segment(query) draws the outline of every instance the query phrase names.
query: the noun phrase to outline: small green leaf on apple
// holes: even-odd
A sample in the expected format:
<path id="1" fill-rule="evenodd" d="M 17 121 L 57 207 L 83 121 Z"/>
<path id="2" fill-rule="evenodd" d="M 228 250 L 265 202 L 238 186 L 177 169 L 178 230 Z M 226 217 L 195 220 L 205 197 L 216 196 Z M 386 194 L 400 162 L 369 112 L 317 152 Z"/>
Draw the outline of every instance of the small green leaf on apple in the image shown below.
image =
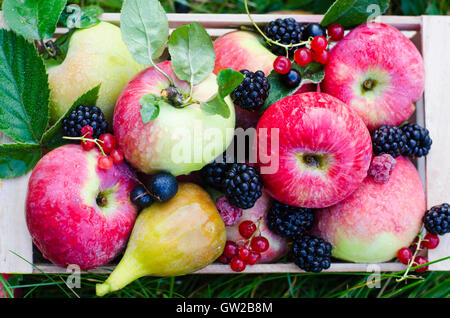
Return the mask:
<path id="1" fill-rule="evenodd" d="M 24 174 L 33 168 L 42 156 L 42 151 L 40 145 L 35 144 L 17 143 L 11 144 L 0 144 L 0 179 L 5 179 L 12 178 L 20 176 Z"/>
<path id="2" fill-rule="evenodd" d="M 76 28 L 82 29 L 91 27 L 96 25 L 100 22 L 99 15 L 103 13 L 103 8 L 94 5 L 81 8 L 78 5 L 72 4 L 66 6 L 60 16 L 59 20 L 62 25 L 69 28 L 69 29 Z"/>
<path id="3" fill-rule="evenodd" d="M 170 107 L 172 106 L 166 102 L 162 97 L 157 96 L 153 94 L 146 94 L 141 97 L 140 102 L 139 102 L 142 108 L 141 108 L 140 112 L 143 123 L 145 124 L 156 119 L 158 117 L 160 110 L 160 106 L 164 104 Z"/>
<path id="4" fill-rule="evenodd" d="M 204 102 L 200 104 L 201 108 L 206 114 L 213 115 L 219 114 L 221 116 L 225 118 L 229 118 L 230 114 L 230 110 L 228 104 L 223 100 L 225 99 L 218 94 L 215 94 L 213 98 L 206 102 Z"/>

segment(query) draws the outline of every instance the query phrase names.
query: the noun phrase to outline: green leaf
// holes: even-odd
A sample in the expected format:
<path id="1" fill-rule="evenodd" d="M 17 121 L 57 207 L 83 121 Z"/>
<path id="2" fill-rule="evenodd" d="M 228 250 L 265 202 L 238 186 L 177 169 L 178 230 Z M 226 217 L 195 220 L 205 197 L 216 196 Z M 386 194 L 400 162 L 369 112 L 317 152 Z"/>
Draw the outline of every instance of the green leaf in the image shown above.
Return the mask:
<path id="1" fill-rule="evenodd" d="M 0 144 L 0 179 L 14 178 L 20 176 L 24 174 L 33 168 L 42 156 L 42 151 L 40 145 L 33 144 L 17 143 L 11 144 Z"/>
<path id="2" fill-rule="evenodd" d="M 300 73 L 302 79 L 298 87 L 292 88 L 288 88 L 283 84 L 281 79 L 282 75 L 273 70 L 269 75 L 268 79 L 270 86 L 269 95 L 264 104 L 261 110 L 262 112 L 266 110 L 269 106 L 281 99 L 287 96 L 291 95 L 295 92 L 305 83 L 309 81 L 318 84 L 324 79 L 325 73 L 322 65 L 316 62 L 313 62 L 304 67 L 300 66 L 296 63 L 292 63 L 292 68 L 297 69 Z"/>
<path id="3" fill-rule="evenodd" d="M 178 78 L 188 82 L 192 85 L 198 84 L 210 75 L 214 69 L 215 61 L 215 54 L 212 41 L 205 29 L 198 22 L 194 22 L 189 24 L 179 27 L 172 33 L 168 42 L 168 46 L 173 69 Z"/>
<path id="4" fill-rule="evenodd" d="M 64 118 L 79 106 L 81 105 L 90 106 L 95 106 L 98 98 L 98 94 L 100 89 L 100 84 L 99 84 L 82 95 L 77 99 L 60 119 L 51 127 L 45 133 L 42 138 L 41 143 L 46 147 L 50 149 L 54 149 L 58 147 L 67 143 L 62 137 L 64 136 L 63 128 L 62 127 Z"/>
<path id="5" fill-rule="evenodd" d="M 83 29 L 91 27 L 96 25 L 100 22 L 99 15 L 103 13 L 103 9 L 97 6 L 90 6 L 82 8 L 75 4 L 71 4 L 66 6 L 63 11 L 59 19 L 62 25 L 69 28 L 69 29 L 74 28 Z"/>
<path id="6" fill-rule="evenodd" d="M 206 113 L 210 115 L 214 115 L 218 114 L 223 117 L 225 118 L 229 118 L 230 114 L 230 110 L 228 104 L 225 102 L 223 97 L 218 94 L 216 94 L 212 99 L 206 102 L 204 102 L 200 104 L 202 110 Z"/>
<path id="7" fill-rule="evenodd" d="M 336 0 L 325 14 L 320 25 L 327 26 L 334 23 L 341 24 L 344 28 L 348 28 L 359 25 L 384 13 L 389 8 L 389 0 Z"/>
<path id="8" fill-rule="evenodd" d="M 47 126 L 49 117 L 49 96 L 48 77 L 43 62 L 32 43 L 27 42 L 25 38 L 12 32 L 1 29 L 0 35 L 0 129 L 7 135 L 16 141 L 24 143 L 38 143 Z"/>
<path id="9" fill-rule="evenodd" d="M 125 0 L 122 9 L 120 19 L 123 40 L 134 58 L 138 63 L 146 65 L 153 64 L 153 60 L 159 58 L 163 52 L 167 42 L 169 34 L 169 27 L 167 17 L 159 1 L 155 0 Z"/>
<path id="10" fill-rule="evenodd" d="M 67 2 L 67 0 L 5 0 L 2 6 L 3 14 L 7 24 L 11 29 L 29 39 L 38 40 L 51 38 L 55 31 L 57 23 L 61 13 Z"/>
<path id="11" fill-rule="evenodd" d="M 218 91 L 221 96 L 224 97 L 228 95 L 242 82 L 245 77 L 241 72 L 236 71 L 232 69 L 222 69 L 217 75 L 217 77 Z"/>
<path id="12" fill-rule="evenodd" d="M 148 123 L 148 122 L 152 121 L 158 117 L 160 109 L 160 105 L 165 104 L 168 106 L 173 107 L 169 104 L 162 98 L 153 94 L 146 94 L 141 97 L 140 102 L 141 107 L 142 107 L 140 111 L 142 120 L 144 124 Z"/>

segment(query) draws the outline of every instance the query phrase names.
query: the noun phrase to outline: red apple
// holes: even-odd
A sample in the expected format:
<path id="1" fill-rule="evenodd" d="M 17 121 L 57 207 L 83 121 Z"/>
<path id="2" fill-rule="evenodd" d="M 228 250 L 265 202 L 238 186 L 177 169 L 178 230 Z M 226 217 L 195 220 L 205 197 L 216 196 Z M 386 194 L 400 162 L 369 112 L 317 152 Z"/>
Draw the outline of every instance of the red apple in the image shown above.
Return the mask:
<path id="1" fill-rule="evenodd" d="M 10 298 L 10 296 L 8 292 L 5 288 L 3 284 L 0 281 L 0 299 L 3 298 Z M 19 288 L 15 288 L 13 291 L 13 297 L 16 298 L 20 298 L 22 295 L 22 293 L 20 289 Z M 9 274 L 0 274 L 6 282 L 7 281 L 11 278 L 11 276 L 13 275 Z"/>
<path id="2" fill-rule="evenodd" d="M 400 248 L 410 245 L 422 225 L 422 218 L 426 210 L 424 190 L 420 177 L 416 169 L 410 161 L 403 157 L 396 157 L 397 162 L 388 181 L 384 183 L 376 183 L 369 175 L 356 191 L 343 201 L 334 206 L 317 211 L 314 232 L 328 241 L 333 245 L 332 253 L 334 257 L 353 262 L 384 262 L 393 259 Z"/>
<path id="3" fill-rule="evenodd" d="M 125 163 L 115 165 L 108 170 L 100 169 L 97 164 L 98 159 L 101 155 L 98 150 L 84 151 L 80 145 L 67 145 L 58 148 L 45 155 L 38 163 L 34 169 L 29 182 L 26 204 L 26 222 L 34 243 L 45 257 L 57 265 L 65 267 L 70 264 L 74 264 L 85 270 L 104 265 L 114 259 L 125 246 L 135 220 L 137 211 L 129 198 L 129 193 L 136 184 L 134 175 Z"/>
<path id="4" fill-rule="evenodd" d="M 372 154 L 372 148 L 370 134 L 362 120 L 343 103 L 336 98 L 323 93 L 311 92 L 286 97 L 269 107 L 262 116 L 257 126 L 258 148 L 258 163 L 260 167 L 264 184 L 270 195 L 280 202 L 294 206 L 312 208 L 320 208 L 330 206 L 339 202 L 352 193 L 366 177 Z"/>
<path id="5" fill-rule="evenodd" d="M 357 27 L 336 44 L 330 52 L 328 62 L 325 67 L 325 77 L 321 85 L 323 91 L 340 99 L 359 114 L 371 131 L 383 125 L 397 125 L 408 119 L 413 113 L 415 109 L 414 102 L 421 98 L 424 88 L 424 66 L 422 57 L 413 43 L 396 28 L 381 23 L 369 23 Z"/>

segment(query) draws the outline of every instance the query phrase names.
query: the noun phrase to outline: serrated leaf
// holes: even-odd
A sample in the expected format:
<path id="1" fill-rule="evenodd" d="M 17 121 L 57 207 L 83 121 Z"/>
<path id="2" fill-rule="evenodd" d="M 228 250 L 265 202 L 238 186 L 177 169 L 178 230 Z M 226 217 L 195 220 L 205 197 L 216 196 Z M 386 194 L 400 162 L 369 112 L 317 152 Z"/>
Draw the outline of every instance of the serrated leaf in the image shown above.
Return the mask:
<path id="1" fill-rule="evenodd" d="M 14 31 L 29 39 L 37 40 L 41 39 L 47 39 L 52 37 L 55 31 L 57 23 L 61 13 L 67 2 L 67 0 L 4 0 L 2 7 L 4 17 L 8 26 Z"/>
<path id="2" fill-rule="evenodd" d="M 168 40 L 169 30 L 168 19 L 159 1 L 155 0 L 125 0 L 123 4 L 120 18 L 122 35 L 123 40 L 134 58 L 138 63 L 146 65 L 153 64 L 153 61 L 161 56 Z"/>
<path id="3" fill-rule="evenodd" d="M 47 126 L 49 117 L 49 96 L 48 77 L 42 60 L 39 56 L 33 44 L 28 42 L 25 38 L 13 32 L 2 29 L 0 35 L 0 129 L 7 135 L 16 141 L 24 143 L 38 143 L 40 140 Z"/>
<path id="4" fill-rule="evenodd" d="M 336 0 L 325 14 L 320 25 L 327 26 L 334 23 L 341 24 L 344 28 L 348 28 L 359 25 L 366 22 L 370 19 L 373 19 L 385 12 L 389 6 L 389 0 Z"/>
<path id="5" fill-rule="evenodd" d="M 221 96 L 224 97 L 228 95 L 242 82 L 245 77 L 241 72 L 236 71 L 232 69 L 222 69 L 217 75 L 217 77 L 218 91 Z"/>
<path id="6" fill-rule="evenodd" d="M 281 99 L 294 93 L 305 83 L 310 82 L 318 84 L 324 79 L 325 73 L 322 65 L 316 62 L 313 62 L 304 67 L 300 66 L 296 63 L 292 63 L 292 68 L 297 69 L 300 73 L 301 77 L 301 81 L 298 87 L 293 88 L 289 88 L 284 85 L 282 81 L 282 75 L 278 73 L 274 70 L 269 74 L 268 79 L 270 86 L 269 95 L 261 109 L 261 112 L 265 111 L 269 106 Z"/>
<path id="7" fill-rule="evenodd" d="M 177 28 L 171 35 L 168 42 L 168 47 L 171 58 L 171 65 L 177 77 L 194 85 L 198 84 L 209 76 L 213 71 L 215 63 L 215 54 L 212 41 L 205 29 L 198 22 L 194 22 Z"/>
<path id="8" fill-rule="evenodd" d="M 0 144 L 0 179 L 4 179 L 17 177 L 22 175 L 26 173 L 32 169 L 40 159 L 42 155 L 42 151 L 40 145 L 32 144 L 16 143 L 11 144 Z"/>
<path id="9" fill-rule="evenodd" d="M 201 109 L 206 113 L 210 115 L 215 115 L 217 114 L 225 118 L 229 118 L 230 114 L 230 110 L 228 104 L 225 102 L 223 97 L 222 97 L 218 94 L 216 94 L 212 99 L 206 102 L 204 102 L 200 103 Z"/>
<path id="10" fill-rule="evenodd" d="M 62 127 L 64 118 L 79 106 L 82 105 L 88 106 L 92 106 L 96 105 L 101 84 L 99 84 L 79 97 L 71 106 L 61 118 L 51 127 L 45 132 L 42 138 L 41 143 L 49 149 L 54 149 L 58 147 L 67 143 L 62 137 L 64 136 L 63 129 Z"/>
<path id="11" fill-rule="evenodd" d="M 141 97 L 140 102 L 139 102 L 141 107 L 142 107 L 140 111 L 142 121 L 145 124 L 157 118 L 159 114 L 161 104 L 165 104 L 171 107 L 173 107 L 171 105 L 166 102 L 160 97 L 153 94 L 146 94 Z"/>

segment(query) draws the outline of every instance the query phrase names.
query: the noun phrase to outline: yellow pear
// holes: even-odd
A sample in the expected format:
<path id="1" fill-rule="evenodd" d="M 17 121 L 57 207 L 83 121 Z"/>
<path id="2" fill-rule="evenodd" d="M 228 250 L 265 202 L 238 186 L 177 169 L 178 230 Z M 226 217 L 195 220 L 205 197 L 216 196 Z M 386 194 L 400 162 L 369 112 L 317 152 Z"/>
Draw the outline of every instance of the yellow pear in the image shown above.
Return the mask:
<path id="1" fill-rule="evenodd" d="M 136 279 L 147 275 L 156 276 L 175 276 L 190 273 L 200 269 L 211 263 L 220 256 L 223 251 L 226 239 L 225 226 L 210 196 L 200 187 L 194 184 L 187 183 L 180 184 L 177 196 L 165 203 L 156 203 L 141 212 L 137 219 L 124 255 L 121 261 L 105 282 L 96 286 L 96 292 L 99 297 L 109 293 L 121 289 Z"/>

